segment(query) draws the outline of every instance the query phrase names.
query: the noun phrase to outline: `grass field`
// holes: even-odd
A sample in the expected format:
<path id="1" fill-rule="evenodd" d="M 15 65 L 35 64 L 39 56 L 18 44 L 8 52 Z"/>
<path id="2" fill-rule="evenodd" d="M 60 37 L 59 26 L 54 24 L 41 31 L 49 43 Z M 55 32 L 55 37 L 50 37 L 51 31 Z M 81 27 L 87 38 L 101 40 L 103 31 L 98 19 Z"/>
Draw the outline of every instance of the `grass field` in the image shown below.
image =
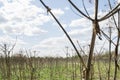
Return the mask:
<path id="1" fill-rule="evenodd" d="M 81 80 L 83 75 L 83 68 L 81 64 L 79 59 L 77 58 L 47 58 L 37 58 L 33 57 L 29 58 L 23 57 L 12 57 L 7 60 L 6 59 L 1 57 L 0 60 L 0 80 Z M 108 62 L 104 61 L 96 61 L 95 63 L 94 61 L 94 66 L 93 66 L 91 74 L 92 74 L 92 79 L 90 80 L 100 80 L 100 76 L 101 78 L 101 80 L 107 80 L 108 72 Z M 110 80 L 113 80 L 114 74 L 114 62 L 111 63 Z M 120 79 L 120 70 L 118 70 L 117 80 L 118 79 Z"/>

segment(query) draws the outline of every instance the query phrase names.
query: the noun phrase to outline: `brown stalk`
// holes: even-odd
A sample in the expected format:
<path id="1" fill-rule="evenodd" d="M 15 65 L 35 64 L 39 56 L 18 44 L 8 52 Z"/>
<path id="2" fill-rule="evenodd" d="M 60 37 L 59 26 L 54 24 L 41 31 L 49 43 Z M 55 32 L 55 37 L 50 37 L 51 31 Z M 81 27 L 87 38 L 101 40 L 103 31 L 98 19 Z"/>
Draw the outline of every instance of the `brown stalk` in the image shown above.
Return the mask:
<path id="1" fill-rule="evenodd" d="M 117 10 L 120 10 L 119 5 L 120 7 L 120 3 L 114 8 L 109 12 L 101 18 L 99 19 L 97 19 L 98 13 L 98 0 L 95 0 L 95 19 L 92 19 L 89 15 L 85 7 L 84 3 L 83 2 L 83 6 L 87 14 L 87 15 L 82 12 L 71 0 L 68 0 L 69 3 L 83 16 L 89 20 L 92 21 L 93 27 L 92 37 L 91 42 L 89 56 L 87 64 L 87 68 L 86 66 L 81 55 L 79 53 L 77 49 L 72 40 L 66 31 L 63 27 L 58 20 L 51 11 L 51 9 L 47 6 L 46 6 L 42 0 L 40 0 L 40 1 L 47 10 L 47 12 L 49 12 L 55 20 L 66 35 L 69 40 L 74 48 L 81 61 L 83 65 L 86 69 L 86 75 L 85 80 L 89 80 L 91 67 L 93 55 L 95 43 L 96 37 L 96 33 L 99 37 L 100 36 L 102 32 L 104 36 L 116 46 L 116 51 L 118 51 L 118 46 L 108 37 L 110 36 L 108 36 L 101 30 L 100 29 L 98 21 L 99 22 L 107 19 L 119 11 Z M 118 45 L 119 41 L 119 39 L 117 42 Z M 116 57 L 115 59 L 117 59 Z M 117 56 L 117 53 L 116 54 Z"/>
<path id="2" fill-rule="evenodd" d="M 88 59 L 86 71 L 86 75 L 85 80 L 89 80 L 90 78 L 91 64 L 92 64 L 93 54 L 95 43 L 96 38 L 96 34 L 100 34 L 99 30 L 100 32 L 99 27 L 99 25 L 97 20 L 98 10 L 98 0 L 95 0 L 95 20 L 93 22 L 93 29 L 91 42 L 90 49 L 90 51 Z"/>
<path id="3" fill-rule="evenodd" d="M 111 42 L 110 40 L 109 43 L 109 62 L 108 75 L 108 80 L 110 80 L 111 67 L 111 61 L 112 57 L 111 50 Z M 114 22 L 117 29 L 117 26 L 116 21 L 114 16 L 112 16 Z M 112 6 L 111 5 L 110 0 L 108 0 L 108 3 L 111 10 L 112 10 Z M 109 27 L 109 31 L 110 39 L 111 40 L 111 35 L 112 31 L 111 33 L 111 27 Z"/>
<path id="4" fill-rule="evenodd" d="M 109 27 L 109 34 L 110 38 L 109 43 L 109 64 L 108 68 L 109 66 L 108 71 L 108 80 L 110 80 L 111 67 L 111 61 L 112 57 L 111 50 L 111 40 L 110 42 L 111 38 L 111 32 L 112 34 L 111 29 L 113 27 Z"/>
<path id="5" fill-rule="evenodd" d="M 119 69 L 118 60 L 118 51 L 120 38 L 120 32 L 119 27 L 120 29 L 120 22 L 119 24 L 120 18 L 119 20 L 120 14 L 118 10 L 118 29 L 117 27 L 118 32 L 117 43 L 115 47 L 115 54 L 114 58 L 115 62 L 115 69 L 114 76 L 114 80 L 117 80 L 117 70 Z"/>
<path id="6" fill-rule="evenodd" d="M 115 66 L 114 79 L 115 80 L 117 79 L 117 68 L 119 68 L 118 61 L 118 52 L 119 42 L 120 38 L 119 40 L 120 36 L 119 31 L 120 33 L 119 27 L 119 23 L 120 25 L 119 20 L 119 10 L 118 12 L 118 27 L 114 16 L 113 14 L 112 18 L 113 17 L 114 24 L 115 22 L 115 26 L 117 29 L 118 33 L 117 42 L 115 48 L 115 58 L 114 56 L 115 60 Z M 112 8 L 110 0 L 108 0 L 109 6 L 112 11 Z"/>

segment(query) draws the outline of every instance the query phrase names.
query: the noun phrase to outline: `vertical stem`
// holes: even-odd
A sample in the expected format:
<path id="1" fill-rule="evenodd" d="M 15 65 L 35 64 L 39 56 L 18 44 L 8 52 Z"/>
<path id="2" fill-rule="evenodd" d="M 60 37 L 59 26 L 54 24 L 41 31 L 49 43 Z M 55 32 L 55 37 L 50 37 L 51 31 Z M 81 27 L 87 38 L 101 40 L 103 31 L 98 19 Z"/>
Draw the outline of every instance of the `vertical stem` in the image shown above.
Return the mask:
<path id="1" fill-rule="evenodd" d="M 114 76 L 114 80 L 116 80 L 117 76 L 117 72 L 118 64 L 118 44 L 117 44 L 115 48 L 115 69 Z M 117 42 L 118 43 L 119 43 L 119 36 Z"/>
<path id="2" fill-rule="evenodd" d="M 98 27 L 99 29 L 98 20 L 97 22 L 98 9 L 98 0 L 95 0 L 95 18 L 93 22 L 93 30 L 91 42 L 89 56 L 87 64 L 86 74 L 86 78 L 85 76 L 86 80 L 89 80 L 90 76 L 91 66 L 93 55 L 94 48 L 95 44 L 96 36 L 97 31 L 96 31 Z"/>
<path id="3" fill-rule="evenodd" d="M 7 72 L 6 70 L 7 74 L 7 79 L 10 80 L 11 78 L 11 74 L 10 63 L 10 59 L 9 52 L 7 48 L 7 44 L 4 44 L 4 52 L 5 56 L 6 68 Z"/>
<path id="4" fill-rule="evenodd" d="M 118 61 L 118 50 L 120 37 L 120 18 L 119 20 L 120 16 L 120 11 L 118 11 L 118 36 L 117 43 L 115 49 L 115 66 L 114 79 L 115 80 L 117 79 L 117 68 L 119 68 Z"/>
<path id="5" fill-rule="evenodd" d="M 111 51 L 111 27 L 109 27 L 109 34 L 110 38 L 109 43 L 109 62 L 108 75 L 108 80 L 110 80 L 110 76 L 111 66 L 111 56 L 112 58 Z"/>
<path id="6" fill-rule="evenodd" d="M 94 46 L 95 44 L 96 34 L 93 28 L 92 38 L 90 47 L 90 51 L 88 60 L 86 72 L 86 80 L 89 80 L 90 72 L 91 68 L 90 70 L 91 67 L 91 64 L 93 56 Z M 94 25 L 93 24 L 93 26 L 94 26 Z"/>

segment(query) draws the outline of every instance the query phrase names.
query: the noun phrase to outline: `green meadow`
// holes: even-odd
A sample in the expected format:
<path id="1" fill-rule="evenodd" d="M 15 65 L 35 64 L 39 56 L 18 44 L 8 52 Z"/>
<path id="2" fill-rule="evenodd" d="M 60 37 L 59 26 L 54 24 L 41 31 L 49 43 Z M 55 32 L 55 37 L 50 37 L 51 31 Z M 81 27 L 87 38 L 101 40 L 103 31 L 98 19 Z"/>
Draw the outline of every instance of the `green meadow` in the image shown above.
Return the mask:
<path id="1" fill-rule="evenodd" d="M 0 60 L 0 80 L 82 80 L 83 76 L 83 69 L 84 69 L 78 57 L 69 57 L 65 58 L 57 57 L 59 58 L 47 57 L 43 58 L 39 57 L 23 57 L 19 56 L 21 57 L 6 57 L 8 58 L 1 57 Z M 107 59 L 106 61 L 101 59 L 102 60 L 97 60 L 93 61 L 93 65 L 91 73 L 91 80 L 107 80 L 108 76 L 108 67 L 109 65 Z M 110 75 L 110 80 L 113 80 L 114 76 L 114 61 L 111 62 Z M 117 80 L 120 79 L 120 70 L 118 70 Z"/>

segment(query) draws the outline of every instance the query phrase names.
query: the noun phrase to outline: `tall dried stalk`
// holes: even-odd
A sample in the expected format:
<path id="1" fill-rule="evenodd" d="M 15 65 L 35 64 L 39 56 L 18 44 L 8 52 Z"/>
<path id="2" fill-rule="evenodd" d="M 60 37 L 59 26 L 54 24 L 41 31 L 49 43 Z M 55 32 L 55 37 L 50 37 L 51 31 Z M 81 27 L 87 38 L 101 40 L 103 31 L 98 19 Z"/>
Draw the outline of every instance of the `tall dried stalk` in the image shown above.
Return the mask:
<path id="1" fill-rule="evenodd" d="M 5 71 L 6 73 L 4 77 L 8 78 L 7 79 L 7 80 L 11 80 L 11 60 L 10 55 L 14 48 L 16 44 L 16 42 L 11 48 L 6 44 L 0 45 L 2 51 L 5 56 L 3 59 L 5 60 L 5 64 L 4 67 L 6 68 Z"/>
<path id="2" fill-rule="evenodd" d="M 97 20 L 98 12 L 98 0 L 95 0 L 95 20 L 93 22 L 93 30 L 91 42 L 90 49 L 90 51 L 88 59 L 87 67 L 86 71 L 86 75 L 85 79 L 88 80 L 90 79 L 90 74 L 92 61 L 94 48 L 95 44 L 96 36 L 97 33 L 99 35 L 100 34 L 100 30 L 99 25 Z"/>
<path id="3" fill-rule="evenodd" d="M 73 4 L 71 0 L 68 0 L 75 9 L 81 14 L 85 17 L 93 22 L 93 30 L 91 42 L 90 49 L 89 57 L 88 60 L 86 72 L 86 80 L 89 80 L 90 71 L 91 61 L 93 56 L 94 46 L 95 44 L 96 34 L 100 34 L 100 30 L 98 22 L 102 21 L 107 19 L 113 15 L 119 10 L 120 10 L 120 8 L 118 8 L 120 5 L 120 3 L 108 13 L 104 16 L 99 19 L 97 19 L 98 9 L 98 0 L 95 0 L 95 19 L 91 19 L 89 16 L 85 15 L 82 11 L 78 9 L 76 5 L 74 3 Z"/>
<path id="4" fill-rule="evenodd" d="M 110 36 L 109 45 L 109 60 L 108 73 L 108 80 L 110 80 L 111 67 L 111 61 L 112 57 L 111 50 L 111 40 L 110 42 L 111 38 L 111 32 L 112 34 L 111 29 L 113 27 L 109 27 L 109 38 Z"/>
<path id="5" fill-rule="evenodd" d="M 114 55 L 115 65 L 114 78 L 114 80 L 118 79 L 117 78 L 117 68 L 119 68 L 118 61 L 118 50 L 119 44 L 120 38 L 119 40 L 120 36 L 120 28 L 119 23 L 120 25 L 119 21 L 119 17 L 120 19 L 119 15 L 120 17 L 119 12 L 120 10 L 118 10 L 118 25 L 117 27 L 117 23 L 113 14 L 112 17 L 116 28 L 117 30 L 118 35 L 117 38 L 117 42 L 115 46 L 115 57 Z M 112 8 L 110 0 L 108 0 L 109 6 L 112 11 Z M 109 80 L 109 76 L 108 79 Z"/>
<path id="6" fill-rule="evenodd" d="M 82 57 L 79 53 L 77 49 L 72 40 L 66 31 L 58 20 L 51 11 L 51 9 L 47 6 L 46 6 L 42 0 L 40 0 L 40 1 L 47 10 L 47 13 L 48 11 L 59 25 L 60 27 L 66 35 L 69 40 L 74 48 L 82 63 L 84 67 L 85 69 L 86 67 L 86 75 L 85 80 L 89 80 L 91 68 L 92 61 L 94 49 L 96 37 L 98 34 L 98 36 L 101 40 L 100 35 L 101 35 L 100 31 L 101 31 L 99 26 L 99 22 L 102 21 L 106 20 L 107 19 L 113 15 L 117 12 L 118 12 L 119 9 L 120 11 L 120 8 L 117 8 L 120 6 L 120 2 L 118 5 L 105 15 L 99 19 L 97 18 L 98 16 L 98 2 L 99 4 L 98 0 L 95 0 L 95 13 L 94 17 L 96 18 L 93 19 L 91 18 L 88 13 L 86 8 L 85 7 L 84 2 L 83 5 L 85 10 L 87 14 L 87 15 L 82 12 L 71 0 L 68 0 L 69 3 L 83 16 L 92 22 L 93 26 L 92 24 L 93 27 L 92 36 L 90 47 L 90 50 L 88 58 L 87 67 L 85 63 L 86 62 L 84 62 Z M 102 33 L 104 33 L 103 31 Z M 116 49 L 117 51 L 117 48 Z"/>

